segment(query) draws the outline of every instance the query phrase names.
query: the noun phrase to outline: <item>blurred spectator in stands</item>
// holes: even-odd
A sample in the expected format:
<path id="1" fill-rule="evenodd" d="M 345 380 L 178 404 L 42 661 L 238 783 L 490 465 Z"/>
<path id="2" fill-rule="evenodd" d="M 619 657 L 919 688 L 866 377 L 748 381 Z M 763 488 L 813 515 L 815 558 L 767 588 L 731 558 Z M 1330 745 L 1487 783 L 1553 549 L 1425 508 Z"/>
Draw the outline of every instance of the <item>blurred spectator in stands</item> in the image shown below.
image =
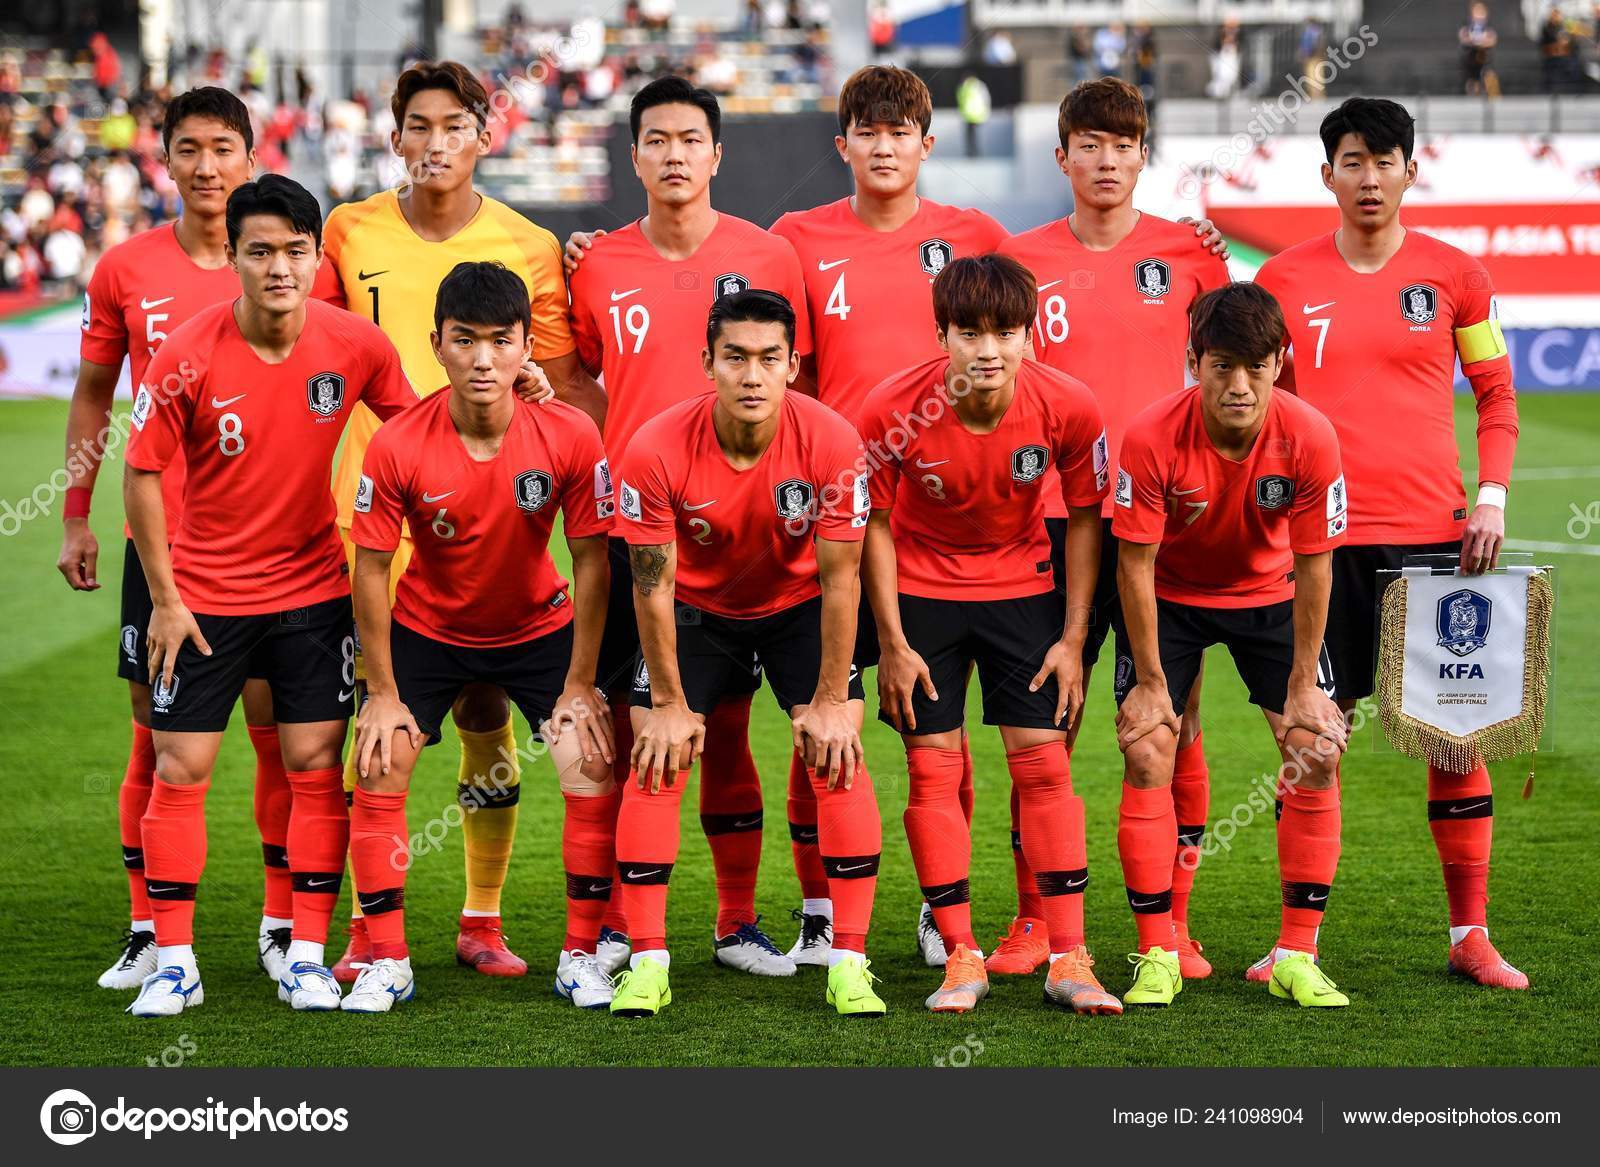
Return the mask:
<path id="1" fill-rule="evenodd" d="M 988 121 L 992 110 L 991 94 L 986 84 L 976 74 L 969 74 L 958 85 L 956 93 L 956 104 L 964 125 L 966 157 L 978 157 L 980 152 L 979 136 L 981 127 Z"/>
<path id="2" fill-rule="evenodd" d="M 1139 88 L 1148 108 L 1153 106 L 1156 100 L 1157 78 L 1157 51 L 1155 37 L 1152 27 L 1147 23 L 1140 23 L 1134 27 L 1132 38 L 1132 56 L 1134 67 L 1134 84 Z"/>
<path id="3" fill-rule="evenodd" d="M 47 188 L 44 176 L 35 174 L 28 179 L 25 191 L 19 200 L 17 210 L 26 231 L 30 232 L 43 228 L 53 215 L 55 208 L 55 200 Z"/>
<path id="4" fill-rule="evenodd" d="M 651 32 L 652 36 L 664 34 L 668 29 L 675 11 L 676 0 L 639 0 L 638 10 L 640 22 L 645 29 Z"/>
<path id="5" fill-rule="evenodd" d="M 1310 100 L 1318 100 L 1323 96 L 1324 86 L 1316 65 L 1323 59 L 1325 48 L 1325 35 L 1321 23 L 1314 16 L 1307 18 L 1301 30 L 1297 53 L 1306 94 Z"/>
<path id="6" fill-rule="evenodd" d="M 1549 11 L 1541 28 L 1538 42 L 1541 56 L 1542 80 L 1544 91 L 1548 93 L 1566 92 L 1574 76 L 1573 46 L 1566 19 L 1558 6 L 1553 6 Z"/>
<path id="7" fill-rule="evenodd" d="M 1071 70 L 1071 82 L 1073 86 L 1090 79 L 1093 51 L 1087 29 L 1082 25 L 1072 27 L 1067 34 L 1066 54 Z"/>
<path id="8" fill-rule="evenodd" d="M 787 0 L 784 27 L 790 30 L 801 30 L 804 26 L 804 19 L 801 0 Z"/>
<path id="9" fill-rule="evenodd" d="M 623 11 L 623 24 L 625 28 L 635 28 L 640 27 L 642 20 L 640 5 L 640 0 L 626 0 Z"/>
<path id="10" fill-rule="evenodd" d="M 137 125 L 125 99 L 118 97 L 111 102 L 109 112 L 101 121 L 99 135 L 99 144 L 102 149 L 109 151 L 127 150 L 132 147 Z"/>
<path id="11" fill-rule="evenodd" d="M 759 39 L 764 28 L 763 0 L 746 0 L 742 27 L 747 37 L 752 40 Z"/>
<path id="12" fill-rule="evenodd" d="M 121 60 L 103 32 L 96 32 L 90 38 L 89 47 L 93 62 L 93 73 L 95 85 L 99 90 L 103 102 L 109 103 L 115 95 L 121 76 Z"/>
<path id="13" fill-rule="evenodd" d="M 882 58 L 895 51 L 897 39 L 897 25 L 886 3 L 879 2 L 874 4 L 869 12 L 868 23 L 869 38 L 875 58 Z"/>
<path id="14" fill-rule="evenodd" d="M 130 218 L 138 208 L 142 184 L 139 171 L 127 154 L 119 152 L 107 165 L 100 179 L 100 191 L 106 215 L 123 219 Z"/>
<path id="15" fill-rule="evenodd" d="M 1219 101 L 1232 97 L 1239 89 L 1242 64 L 1241 53 L 1240 30 L 1237 18 L 1230 18 L 1219 28 L 1210 59 L 1211 77 L 1206 87 L 1207 96 Z"/>
<path id="16" fill-rule="evenodd" d="M 64 291 L 76 294 L 82 293 L 82 277 L 87 256 L 87 248 L 80 228 L 76 230 L 64 222 L 48 233 L 44 241 L 42 252 L 49 278 L 64 285 Z"/>
<path id="17" fill-rule="evenodd" d="M 985 64 L 993 66 L 1013 66 L 1017 60 L 1017 51 L 1008 33 L 1001 28 L 992 33 L 984 45 L 983 60 Z"/>
<path id="18" fill-rule="evenodd" d="M 831 27 L 832 14 L 830 0 L 807 0 L 805 7 L 805 26 L 808 31 L 826 30 Z"/>
<path id="19" fill-rule="evenodd" d="M 1583 29 L 1583 35 L 1587 42 L 1587 52 L 1582 54 L 1580 65 L 1581 71 L 1593 84 L 1600 84 L 1600 0 L 1596 0 L 1592 7 L 1590 15 Z"/>
<path id="20" fill-rule="evenodd" d="M 604 60 L 586 72 L 584 76 L 584 98 L 587 104 L 595 107 L 604 106 L 616 91 L 620 80 L 619 70 L 613 60 Z"/>
<path id="21" fill-rule="evenodd" d="M 1468 23 L 1460 29 L 1458 36 L 1462 49 L 1462 62 L 1465 92 L 1470 95 L 1484 95 L 1497 98 L 1499 91 L 1498 82 L 1492 66 L 1492 56 L 1499 37 L 1490 25 L 1488 6 L 1482 2 L 1471 4 Z"/>
<path id="22" fill-rule="evenodd" d="M 701 58 L 695 73 L 698 84 L 716 94 L 721 95 L 731 94 L 737 88 L 739 77 L 737 65 L 732 58 L 723 51 L 717 41 L 706 45 L 707 55 Z"/>
<path id="23" fill-rule="evenodd" d="M 1122 61 L 1127 45 L 1124 24 L 1115 22 L 1097 31 L 1093 41 L 1096 64 L 1101 75 L 1121 77 Z"/>

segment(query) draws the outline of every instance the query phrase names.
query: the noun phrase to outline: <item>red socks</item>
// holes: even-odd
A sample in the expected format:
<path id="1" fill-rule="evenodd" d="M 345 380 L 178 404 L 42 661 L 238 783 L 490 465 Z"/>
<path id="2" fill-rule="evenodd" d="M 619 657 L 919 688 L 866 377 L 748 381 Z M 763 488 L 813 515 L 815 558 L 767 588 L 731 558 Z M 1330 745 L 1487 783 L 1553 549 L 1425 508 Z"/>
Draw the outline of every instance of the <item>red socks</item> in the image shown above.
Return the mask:
<path id="1" fill-rule="evenodd" d="M 151 729 L 132 721 L 133 732 L 129 755 L 118 797 L 120 842 L 130 891 L 131 918 L 135 920 L 151 920 L 151 908 L 146 889 L 146 875 L 141 823 L 152 795 L 156 761 Z"/>
<path id="2" fill-rule="evenodd" d="M 409 862 L 406 793 L 374 793 L 358 787 L 354 792 L 349 815 L 349 847 L 351 867 L 373 959 L 403 959 L 408 956 L 404 920 L 404 889 Z"/>
<path id="3" fill-rule="evenodd" d="M 1083 892 L 1088 881 L 1083 801 L 1072 792 L 1069 759 L 1064 742 L 1052 742 L 1006 753 L 1027 867 L 1032 871 L 1036 886 L 1035 900 L 1042 905 L 1041 916 L 1047 923 L 1051 951 L 1062 953 L 1084 944 Z"/>
<path id="4" fill-rule="evenodd" d="M 1020 794 L 1014 779 L 1010 795 L 1011 829 L 1010 833 L 1012 854 L 1014 864 L 1018 906 L 1016 915 L 1020 918 L 1044 919 L 1044 908 L 1033 873 L 1022 844 Z"/>
<path id="5" fill-rule="evenodd" d="M 667 948 L 665 920 L 668 883 L 680 846 L 679 816 L 683 790 L 691 772 L 681 771 L 673 784 L 655 793 L 639 789 L 635 773 L 627 775 L 616 832 L 616 859 L 623 912 L 632 930 L 632 948 L 634 952 Z"/>
<path id="6" fill-rule="evenodd" d="M 631 723 L 631 706 L 626 701 L 612 704 L 614 743 L 614 754 L 612 770 L 617 792 L 615 810 L 620 814 L 623 789 L 629 781 L 633 734 Z M 629 931 L 622 905 L 622 896 L 616 890 L 616 882 L 601 921 L 603 927 L 625 934 Z"/>
<path id="7" fill-rule="evenodd" d="M 749 748 L 750 697 L 723 700 L 706 719 L 705 749 L 701 760 L 700 821 L 712 853 L 718 901 L 715 935 L 725 937 L 756 918 L 755 895 L 762 843 L 763 799 L 759 775 Z"/>
<path id="8" fill-rule="evenodd" d="M 963 760 L 963 769 L 959 791 L 959 799 L 963 816 L 969 827 L 972 820 L 975 797 L 974 790 L 974 767 L 968 736 L 962 731 L 961 748 Z"/>
<path id="9" fill-rule="evenodd" d="M 818 812 L 819 858 L 827 876 L 827 892 L 834 905 L 833 947 L 863 954 L 873 906 L 882 845 L 881 819 L 870 774 L 863 761 L 856 766 L 851 788 L 846 789 L 842 780 L 830 792 L 826 775 L 810 778 Z"/>
<path id="10" fill-rule="evenodd" d="M 292 883 L 288 864 L 286 843 L 292 796 L 283 764 L 280 742 L 276 725 L 249 725 L 248 732 L 257 758 L 254 791 L 254 816 L 262 842 L 264 874 L 264 916 L 286 920 L 292 916 Z"/>
<path id="11" fill-rule="evenodd" d="M 328 928 L 342 880 L 349 839 L 350 823 L 343 787 L 343 766 L 334 766 L 319 770 L 286 773 L 293 795 L 287 835 L 287 849 L 291 872 L 294 928 L 292 939 L 325 944 Z"/>
<path id="12" fill-rule="evenodd" d="M 1440 858 L 1448 900 L 1450 927 L 1487 926 L 1487 883 L 1493 831 L 1493 806 L 1491 777 L 1481 760 L 1469 774 L 1455 774 L 1430 765 L 1428 769 L 1428 822 Z"/>
<path id="13" fill-rule="evenodd" d="M 965 767 L 963 751 L 916 747 L 907 750 L 910 791 L 903 819 L 922 893 L 931 908 L 934 919 L 949 952 L 960 944 L 979 950 L 971 925 L 969 876 L 970 854 L 970 829 L 962 809 L 959 793 Z"/>
<path id="14" fill-rule="evenodd" d="M 1173 856 L 1176 850 L 1177 823 L 1171 786 L 1138 788 L 1123 782 L 1119 815 L 1118 842 L 1127 896 L 1134 915 L 1141 953 L 1155 947 L 1170 949 L 1176 947 L 1171 908 L 1171 880 Z"/>
<path id="15" fill-rule="evenodd" d="M 808 899 L 822 899 L 830 896 L 828 878 L 821 859 L 818 843 L 818 809 L 816 796 L 812 789 L 812 780 L 797 750 L 791 754 L 788 792 L 787 811 L 795 870 L 800 884 L 802 896 Z"/>
<path id="16" fill-rule="evenodd" d="M 207 839 L 204 805 L 210 779 L 193 785 L 178 785 L 156 780 L 140 827 L 145 851 L 146 886 L 158 946 L 167 947 L 192 944 L 197 885 L 206 863 Z"/>
<path id="17" fill-rule="evenodd" d="M 1282 917 L 1278 948 L 1317 954 L 1317 937 L 1340 854 L 1341 811 L 1337 776 L 1332 787 L 1316 790 L 1279 783 L 1283 809 L 1276 828 L 1282 895 Z"/>
<path id="18" fill-rule="evenodd" d="M 565 950 L 594 953 L 603 916 L 612 898 L 617 813 L 624 794 L 619 786 L 608 794 L 587 796 L 562 791 L 565 807 L 562 835 L 562 855 L 565 874 L 567 900 Z"/>
<path id="19" fill-rule="evenodd" d="M 1197 735 L 1189 745 L 1180 747 L 1176 753 L 1172 789 L 1177 825 L 1178 848 L 1172 874 L 1172 914 L 1175 926 L 1180 934 L 1187 935 L 1187 913 L 1189 897 L 1201 857 L 1201 847 L 1209 810 L 1209 771 L 1203 751 L 1202 735 Z"/>

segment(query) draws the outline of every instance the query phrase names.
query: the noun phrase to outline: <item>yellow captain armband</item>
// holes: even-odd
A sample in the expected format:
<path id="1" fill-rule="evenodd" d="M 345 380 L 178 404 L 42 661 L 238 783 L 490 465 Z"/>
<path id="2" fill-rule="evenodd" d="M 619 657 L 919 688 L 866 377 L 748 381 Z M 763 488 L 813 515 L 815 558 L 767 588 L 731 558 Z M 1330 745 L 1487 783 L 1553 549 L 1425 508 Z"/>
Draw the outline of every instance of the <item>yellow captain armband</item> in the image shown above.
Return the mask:
<path id="1" fill-rule="evenodd" d="M 1509 355 L 1498 319 L 1491 317 L 1481 322 L 1454 330 L 1460 362 L 1464 366 Z"/>

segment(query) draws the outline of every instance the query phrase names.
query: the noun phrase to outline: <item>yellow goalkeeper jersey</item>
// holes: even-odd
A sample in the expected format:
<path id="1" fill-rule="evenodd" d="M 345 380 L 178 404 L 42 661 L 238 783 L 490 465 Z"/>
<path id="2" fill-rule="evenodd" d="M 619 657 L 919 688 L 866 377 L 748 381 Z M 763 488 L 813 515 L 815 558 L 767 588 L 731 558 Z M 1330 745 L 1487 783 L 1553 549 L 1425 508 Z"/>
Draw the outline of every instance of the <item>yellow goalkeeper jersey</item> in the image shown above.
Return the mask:
<path id="1" fill-rule="evenodd" d="M 447 385 L 447 377 L 433 354 L 430 340 L 437 287 L 454 266 L 463 261 L 498 261 L 522 278 L 529 289 L 534 360 L 560 357 L 575 350 L 568 319 L 569 300 L 561 262 L 561 247 L 554 235 L 486 194 L 475 217 L 449 239 L 432 243 L 419 237 L 403 216 L 395 191 L 389 190 L 357 203 L 339 205 L 328 216 L 324 230 L 324 257 L 313 294 L 374 321 L 396 346 L 412 388 L 423 397 Z M 373 412 L 358 404 L 352 412 L 333 484 L 339 526 L 349 528 L 363 457 L 379 422 Z"/>

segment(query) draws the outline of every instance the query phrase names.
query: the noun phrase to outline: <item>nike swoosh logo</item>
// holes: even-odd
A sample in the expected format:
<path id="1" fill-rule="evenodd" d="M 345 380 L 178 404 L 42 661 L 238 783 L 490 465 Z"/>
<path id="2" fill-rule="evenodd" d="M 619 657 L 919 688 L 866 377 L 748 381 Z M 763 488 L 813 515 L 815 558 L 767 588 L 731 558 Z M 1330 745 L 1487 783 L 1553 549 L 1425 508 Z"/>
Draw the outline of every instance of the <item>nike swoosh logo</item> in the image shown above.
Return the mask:
<path id="1" fill-rule="evenodd" d="M 589 889 L 590 893 L 596 893 L 605 892 L 611 890 L 611 885 L 608 881 L 607 883 L 592 883 Z"/>
<path id="2" fill-rule="evenodd" d="M 148 892 L 151 894 L 165 894 L 177 890 L 177 886 L 166 886 L 148 885 Z"/>
<path id="3" fill-rule="evenodd" d="M 1182 496 L 1196 493 L 1203 489 L 1203 486 L 1181 490 L 1173 489 L 1172 494 L 1176 496 Z"/>
<path id="4" fill-rule="evenodd" d="M 338 881 L 329 879 L 330 880 L 307 880 L 306 884 L 308 888 L 312 888 L 333 885 Z"/>
<path id="5" fill-rule="evenodd" d="M 1072 881 L 1068 881 L 1063 884 L 1065 889 L 1070 890 L 1085 886 L 1087 882 L 1087 876 L 1081 879 Z"/>
<path id="6" fill-rule="evenodd" d="M 225 399 L 219 399 L 213 395 L 211 401 L 212 407 L 218 409 L 224 408 L 242 399 L 246 394 L 241 394 Z"/>
<path id="7" fill-rule="evenodd" d="M 949 898 L 957 894 L 959 889 L 952 889 L 947 891 L 937 894 L 939 895 L 927 897 L 930 903 L 939 900 Z"/>
<path id="8" fill-rule="evenodd" d="M 696 511 L 704 509 L 715 504 L 717 500 L 714 499 L 707 502 L 699 504 L 683 504 L 682 509 L 685 511 Z"/>
<path id="9" fill-rule="evenodd" d="M 1332 306 L 1338 301 L 1330 301 L 1325 303 L 1313 306 L 1308 304 L 1303 306 L 1303 313 L 1309 315 L 1313 313 Z"/>
<path id="10" fill-rule="evenodd" d="M 630 290 L 619 292 L 613 290 L 610 294 L 610 298 L 613 303 L 626 298 L 642 290 L 642 288 L 637 287 Z"/>
<path id="11" fill-rule="evenodd" d="M 870 862 L 846 867 L 842 866 L 837 869 L 840 873 L 866 869 L 871 866 Z"/>
<path id="12" fill-rule="evenodd" d="M 951 460 L 947 459 L 934 461 L 926 461 L 919 457 L 915 461 L 916 468 L 925 469 L 929 469 L 946 464 Z"/>
<path id="13" fill-rule="evenodd" d="M 575 979 L 570 982 L 561 982 L 563 989 L 568 993 L 575 992 L 579 987 L 579 982 Z"/>
<path id="14" fill-rule="evenodd" d="M 1454 814 L 1458 814 L 1483 807 L 1489 805 L 1489 801 L 1485 800 L 1468 806 L 1454 807 L 1449 808 L 1449 813 Z"/>
<path id="15" fill-rule="evenodd" d="M 370 280 L 387 273 L 390 269 L 382 269 L 371 273 L 358 270 L 358 280 L 363 281 Z"/>
<path id="16" fill-rule="evenodd" d="M 124 861 L 125 863 L 138 860 L 142 857 L 140 852 L 136 852 L 130 853 L 125 850 L 123 854 Z"/>
<path id="17" fill-rule="evenodd" d="M 628 878 L 636 881 L 656 874 L 660 873 L 661 869 L 651 869 L 653 870 L 638 872 L 630 872 Z"/>
<path id="18" fill-rule="evenodd" d="M 734 829 L 746 829 L 761 823 L 762 819 L 741 820 L 736 820 L 732 825 Z"/>
<path id="19" fill-rule="evenodd" d="M 1058 285 L 1064 281 L 1059 279 L 1037 286 L 1037 292 L 1042 292 Z"/>
<path id="20" fill-rule="evenodd" d="M 1159 898 L 1146 901 L 1130 901 L 1131 906 L 1136 908 L 1153 906 L 1160 902 Z"/>
<path id="21" fill-rule="evenodd" d="M 422 496 L 423 503 L 435 503 L 453 495 L 454 490 L 434 495 L 425 492 Z"/>
<path id="22" fill-rule="evenodd" d="M 1307 896 L 1308 902 L 1320 902 L 1324 901 L 1328 898 L 1326 894 L 1319 895 L 1309 894 Z"/>
<path id="23" fill-rule="evenodd" d="M 358 901 L 363 913 L 369 912 L 375 906 L 384 903 L 384 898 L 380 896 L 371 898 L 358 896 Z"/>
<path id="24" fill-rule="evenodd" d="M 819 271 L 825 271 L 850 261 L 849 257 L 829 262 L 819 261 L 818 266 Z"/>
<path id="25" fill-rule="evenodd" d="M 141 310 L 148 311 L 174 300 L 174 296 L 169 296 L 155 300 L 141 299 Z"/>
<path id="26" fill-rule="evenodd" d="M 354 689 L 349 690 L 341 690 L 338 697 L 339 702 L 343 703 L 353 697 Z"/>

